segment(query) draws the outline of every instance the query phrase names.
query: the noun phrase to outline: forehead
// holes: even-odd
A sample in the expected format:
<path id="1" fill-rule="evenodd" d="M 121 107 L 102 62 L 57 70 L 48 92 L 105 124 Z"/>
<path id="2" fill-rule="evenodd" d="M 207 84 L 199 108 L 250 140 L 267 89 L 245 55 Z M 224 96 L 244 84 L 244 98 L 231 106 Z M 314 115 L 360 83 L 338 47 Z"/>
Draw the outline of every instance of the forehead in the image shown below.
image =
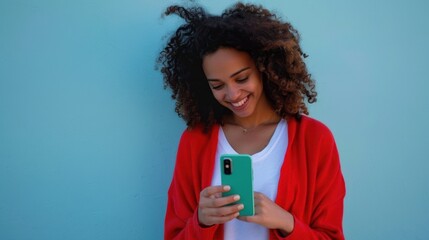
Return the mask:
<path id="1" fill-rule="evenodd" d="M 203 59 L 203 69 L 205 73 L 207 78 L 219 78 L 228 77 L 237 71 L 246 67 L 251 67 L 254 65 L 253 61 L 248 53 L 236 50 L 232 48 L 219 48 L 216 52 L 206 55 Z"/>

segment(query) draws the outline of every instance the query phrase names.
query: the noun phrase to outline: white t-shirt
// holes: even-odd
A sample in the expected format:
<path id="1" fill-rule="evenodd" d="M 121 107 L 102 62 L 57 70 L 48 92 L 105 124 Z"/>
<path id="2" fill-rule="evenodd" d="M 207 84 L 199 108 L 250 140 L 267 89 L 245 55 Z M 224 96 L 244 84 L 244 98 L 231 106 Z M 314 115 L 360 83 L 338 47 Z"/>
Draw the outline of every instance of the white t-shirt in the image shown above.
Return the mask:
<path id="1" fill-rule="evenodd" d="M 278 182 L 280 174 L 280 170 L 283 163 L 288 143 L 287 128 L 287 123 L 283 118 L 277 126 L 267 146 L 261 151 L 252 155 L 253 183 L 254 191 L 261 192 L 273 201 L 275 200 L 277 192 Z M 256 240 L 269 239 L 269 233 L 267 228 L 257 224 L 241 221 L 237 219 L 234 219 L 224 224 L 224 239 L 227 240 L 243 239 L 250 240 L 254 239 Z M 223 154 L 235 154 L 237 153 L 228 142 L 221 127 L 219 133 L 214 172 L 212 180 L 212 186 L 221 185 L 221 180 L 220 157 Z"/>

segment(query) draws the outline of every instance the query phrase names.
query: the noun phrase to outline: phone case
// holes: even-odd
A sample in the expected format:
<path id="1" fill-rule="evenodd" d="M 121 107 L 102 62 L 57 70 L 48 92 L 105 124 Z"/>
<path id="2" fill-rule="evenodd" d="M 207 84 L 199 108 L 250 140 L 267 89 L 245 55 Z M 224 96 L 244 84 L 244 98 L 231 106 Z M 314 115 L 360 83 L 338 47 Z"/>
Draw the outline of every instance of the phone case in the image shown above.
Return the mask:
<path id="1" fill-rule="evenodd" d="M 232 188 L 230 191 L 223 193 L 223 196 L 228 196 L 237 194 L 240 196 L 240 200 L 232 204 L 242 203 L 245 207 L 239 212 L 241 216 L 250 216 L 254 215 L 254 203 L 253 184 L 253 180 L 252 163 L 251 156 L 246 154 L 225 154 L 221 156 L 221 162 L 220 166 L 221 170 L 221 177 L 222 185 L 228 185 Z M 225 173 L 224 160 L 229 158 L 231 161 L 230 170 L 230 174 Z"/>

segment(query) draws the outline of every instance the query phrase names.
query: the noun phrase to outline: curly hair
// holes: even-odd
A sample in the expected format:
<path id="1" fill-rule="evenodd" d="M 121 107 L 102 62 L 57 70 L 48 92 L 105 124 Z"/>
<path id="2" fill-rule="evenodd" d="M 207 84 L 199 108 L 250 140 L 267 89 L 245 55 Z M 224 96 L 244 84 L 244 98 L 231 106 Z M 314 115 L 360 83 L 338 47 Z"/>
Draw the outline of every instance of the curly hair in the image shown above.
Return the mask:
<path id="1" fill-rule="evenodd" d="M 309 114 L 305 101 L 312 103 L 316 101 L 315 84 L 307 70 L 304 60 L 307 56 L 301 49 L 299 42 L 299 34 L 289 22 L 283 21 L 273 13 L 259 5 L 245 4 L 238 2 L 218 16 L 207 13 L 205 9 L 196 5 L 189 7 L 174 5 L 168 7 L 164 14 L 168 15 L 175 14 L 184 19 L 185 23 L 179 27 L 170 37 L 165 47 L 160 53 L 157 60 L 157 67 L 161 67 L 164 80 L 164 88 L 172 88 L 172 98 L 176 100 L 175 110 L 180 117 L 184 119 L 188 127 L 193 127 L 199 124 L 203 124 L 206 130 L 215 123 L 221 124 L 225 114 L 231 114 L 230 110 L 219 104 L 212 94 L 202 67 L 202 62 L 205 55 L 212 53 L 222 47 L 228 47 L 248 53 L 254 61 L 262 76 L 263 90 L 275 112 L 282 118 L 293 117 L 298 117 L 302 114 Z"/>

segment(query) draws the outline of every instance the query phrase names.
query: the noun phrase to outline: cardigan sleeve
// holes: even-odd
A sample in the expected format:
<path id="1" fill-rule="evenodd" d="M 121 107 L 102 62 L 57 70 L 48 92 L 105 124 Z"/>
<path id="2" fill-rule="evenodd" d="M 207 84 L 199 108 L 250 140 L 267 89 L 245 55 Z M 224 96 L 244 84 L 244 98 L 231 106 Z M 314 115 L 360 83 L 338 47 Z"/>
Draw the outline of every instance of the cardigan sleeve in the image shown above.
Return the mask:
<path id="1" fill-rule="evenodd" d="M 295 221 L 294 230 L 286 237 L 281 237 L 277 230 L 274 233 L 277 239 L 294 240 L 309 239 L 307 240 L 318 239 L 334 239 L 339 240 L 344 239 L 342 226 L 343 208 L 343 202 L 345 195 L 345 182 L 341 170 L 338 152 L 332 133 L 326 128 L 324 128 L 323 134 L 318 143 L 313 142 L 310 144 L 318 146 L 311 151 L 309 151 L 314 161 L 311 168 L 312 175 L 311 179 L 315 187 L 311 202 L 307 207 L 310 212 L 310 221 L 306 222 L 299 218 L 292 212 Z"/>
<path id="2" fill-rule="evenodd" d="M 199 180 L 194 171 L 198 171 L 193 163 L 195 156 L 192 156 L 191 145 L 191 135 L 187 129 L 182 135 L 180 140 L 176 159 L 176 163 L 173 176 L 168 193 L 168 200 L 164 228 L 164 239 L 168 240 L 173 239 L 179 240 L 194 239 L 213 239 L 217 226 L 215 225 L 207 228 L 199 226 L 198 217 L 198 206 L 200 190 L 199 187 Z"/>

